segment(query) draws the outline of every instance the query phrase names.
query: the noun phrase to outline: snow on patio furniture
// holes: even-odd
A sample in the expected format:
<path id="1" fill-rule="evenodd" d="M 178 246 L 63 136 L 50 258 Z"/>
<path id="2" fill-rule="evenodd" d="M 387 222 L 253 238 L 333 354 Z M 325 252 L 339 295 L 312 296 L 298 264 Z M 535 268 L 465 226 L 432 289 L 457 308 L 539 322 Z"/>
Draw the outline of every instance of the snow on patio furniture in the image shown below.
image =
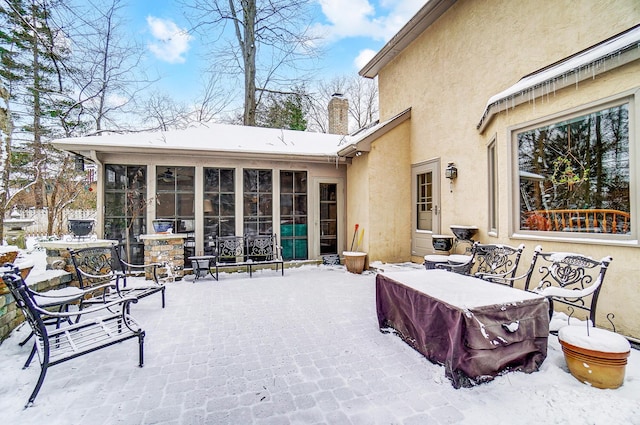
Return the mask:
<path id="1" fill-rule="evenodd" d="M 612 260 L 610 256 L 605 257 L 598 261 L 580 254 L 564 252 L 543 252 L 541 246 L 536 246 L 529 269 L 524 274 L 514 277 L 501 277 L 500 281 L 514 287 L 515 282 L 524 281 L 524 290 L 545 296 L 549 301 L 549 313 L 552 318 L 556 303 L 565 304 L 568 314 L 567 322 L 573 319 L 590 321 L 595 328 L 596 320 L 596 309 L 599 296 L 607 269 Z M 576 309 L 587 313 L 586 317 L 574 316 Z M 491 281 L 490 274 L 483 276 Z"/>
<path id="2" fill-rule="evenodd" d="M 376 276 L 376 308 L 379 327 L 382 332 L 392 331 L 432 362 L 443 365 L 447 376 L 455 388 L 466 387 L 490 381 L 496 376 L 511 371 L 536 372 L 547 356 L 547 342 L 549 333 L 548 302 L 543 296 L 504 285 L 499 285 L 471 276 L 436 269 L 389 272 L 381 273 Z"/>
<path id="3" fill-rule="evenodd" d="M 588 320 L 596 327 L 596 311 L 598 299 L 608 267 L 613 257 L 607 256 L 598 261 L 580 254 L 563 252 L 543 252 L 541 246 L 536 246 L 530 269 L 526 275 L 525 290 L 546 296 L 550 303 L 550 315 L 553 314 L 555 302 L 566 305 L 570 318 L 578 310 L 586 312 Z"/>
<path id="4" fill-rule="evenodd" d="M 158 280 L 157 269 L 163 265 L 155 263 L 140 265 L 131 264 L 121 259 L 119 245 L 113 245 L 106 247 L 91 247 L 79 249 L 69 249 L 71 257 L 81 289 L 96 289 L 91 298 L 82 300 L 82 304 L 92 304 L 108 302 L 124 296 L 133 296 L 137 298 L 143 298 L 157 293 L 161 293 L 162 307 L 165 308 L 165 285 Z M 137 270 L 141 274 L 149 267 L 152 271 L 152 280 L 137 281 L 128 283 L 127 278 L 135 275 Z M 111 281 L 115 286 L 115 292 L 102 285 Z"/>
<path id="5" fill-rule="evenodd" d="M 524 248 L 522 244 L 517 247 L 499 244 L 482 244 L 478 242 L 474 242 L 470 255 L 458 256 L 450 255 L 447 264 L 436 264 L 435 268 L 448 270 L 463 274 L 471 275 L 497 283 L 502 283 L 512 285 L 512 281 L 508 280 L 514 277 Z"/>
<path id="6" fill-rule="evenodd" d="M 49 367 L 59 364 L 132 338 L 137 338 L 139 347 L 138 354 L 138 366 L 143 367 L 143 345 L 145 333 L 140 326 L 128 313 L 130 303 L 138 301 L 135 297 L 128 297 L 120 298 L 115 301 L 102 304 L 82 310 L 82 319 L 71 325 L 50 330 L 45 323 L 45 317 L 52 317 L 65 321 L 78 317 L 78 312 L 50 312 L 38 305 L 34 294 L 28 287 L 20 275 L 18 270 L 4 271 L 2 277 L 36 336 L 33 350 L 38 354 L 41 370 L 34 389 L 29 397 L 25 408 L 33 404 L 42 386 Z"/>
<path id="7" fill-rule="evenodd" d="M 218 281 L 219 273 L 219 269 L 225 267 L 238 267 L 242 268 L 246 267 L 251 277 L 253 268 L 257 266 L 274 265 L 277 272 L 282 267 L 282 275 L 284 275 L 284 262 L 282 255 L 281 247 L 277 241 L 277 235 L 273 234 L 271 235 L 235 236 L 216 237 L 215 241 L 214 256 L 216 257 L 215 264 L 215 277 Z"/>
<path id="8" fill-rule="evenodd" d="M 43 309 L 60 313 L 69 313 L 69 306 L 76 303 L 80 308 L 80 302 L 88 293 L 74 286 L 69 286 L 40 293 L 32 290 L 27 285 L 27 289 L 32 296 L 36 304 Z M 58 329 L 65 321 L 69 324 L 74 324 L 71 315 L 64 320 L 59 317 L 42 314 L 43 323 L 47 326 L 54 326 Z M 28 367 L 33 358 L 36 353 L 36 347 L 34 346 L 24 366 Z M 24 340 L 18 344 L 22 347 L 36 334 L 32 331 Z M 9 264 L 4 266 L 5 271 L 15 271 L 16 266 Z M 24 278 L 21 273 L 21 277 Z"/>

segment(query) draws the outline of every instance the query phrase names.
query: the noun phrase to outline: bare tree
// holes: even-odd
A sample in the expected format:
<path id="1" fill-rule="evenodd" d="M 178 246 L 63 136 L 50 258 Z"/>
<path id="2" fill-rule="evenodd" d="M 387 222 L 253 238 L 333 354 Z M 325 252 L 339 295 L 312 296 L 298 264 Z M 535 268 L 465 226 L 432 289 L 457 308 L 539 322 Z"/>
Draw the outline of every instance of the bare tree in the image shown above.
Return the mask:
<path id="1" fill-rule="evenodd" d="M 131 38 L 125 27 L 127 23 L 122 17 L 125 5 L 123 0 L 111 0 L 107 3 L 88 2 L 81 8 L 69 8 L 68 12 L 74 19 L 75 24 L 69 31 L 68 37 L 75 54 L 74 58 L 73 71 L 69 75 L 74 88 L 75 100 L 69 104 L 77 116 L 76 122 L 91 120 L 93 124 L 92 130 L 99 134 L 103 131 L 119 130 L 131 124 L 124 121 L 122 116 L 135 107 L 135 97 L 154 82 L 146 77 L 141 65 L 145 49 L 136 40 Z"/>
<path id="2" fill-rule="evenodd" d="M 165 131 L 173 129 L 181 129 L 187 126 L 189 111 L 185 105 L 176 101 L 169 95 L 155 92 L 150 96 L 143 106 L 144 122 L 149 129 Z"/>
<path id="3" fill-rule="evenodd" d="M 193 106 L 193 110 L 190 114 L 190 121 L 200 123 L 205 123 L 213 121 L 216 117 L 220 115 L 231 102 L 232 98 L 230 91 L 225 91 L 222 87 L 221 79 L 219 74 L 213 72 L 209 72 L 204 74 L 202 89 L 195 101 Z"/>
<path id="4" fill-rule="evenodd" d="M 292 86 L 290 72 L 302 70 L 299 66 L 301 59 L 312 57 L 314 52 L 308 30 L 311 20 L 308 14 L 309 0 L 182 0 L 182 4 L 187 7 L 194 23 L 193 29 L 204 36 L 214 33 L 218 68 L 237 75 L 238 68 L 243 76 L 244 100 L 243 124 L 252 126 L 256 125 L 256 109 L 260 102 L 263 91 L 276 86 Z M 231 25 L 231 31 L 225 31 L 227 23 Z"/>
<path id="5" fill-rule="evenodd" d="M 377 81 L 355 76 L 338 76 L 327 82 L 320 82 L 310 99 L 307 118 L 310 130 L 328 133 L 328 115 L 327 106 L 333 94 L 339 93 L 345 96 L 349 101 L 349 131 L 352 132 L 370 124 L 378 119 L 378 94 Z"/>

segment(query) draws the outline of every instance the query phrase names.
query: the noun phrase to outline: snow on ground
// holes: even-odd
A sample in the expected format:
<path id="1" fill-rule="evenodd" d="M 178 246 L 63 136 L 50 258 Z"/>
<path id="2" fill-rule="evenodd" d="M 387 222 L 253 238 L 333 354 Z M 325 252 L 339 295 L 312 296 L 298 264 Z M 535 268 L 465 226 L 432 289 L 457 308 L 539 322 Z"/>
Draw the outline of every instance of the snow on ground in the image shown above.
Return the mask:
<path id="1" fill-rule="evenodd" d="M 161 309 L 159 297 L 147 297 L 133 307 L 132 313 L 146 330 L 144 369 L 135 367 L 137 349 L 135 339 L 51 368 L 34 406 L 22 410 L 38 376 L 37 361 L 26 370 L 20 369 L 30 348 L 17 346 L 28 330 L 23 325 L 0 345 L 0 408 L 3 423 L 27 425 L 88 424 L 490 424 L 640 424 L 640 352 L 632 348 L 623 387 L 613 390 L 600 390 L 578 382 L 568 371 L 557 338 L 550 335 L 548 357 L 536 374 L 508 373 L 487 384 L 455 390 L 445 377 L 444 367 L 430 363 L 396 336 L 378 331 L 375 309 L 375 274 L 369 271 L 361 275 L 350 274 L 341 266 L 309 266 L 286 270 L 284 278 L 273 271 L 256 272 L 251 280 L 244 274 L 222 273 L 219 283 L 210 278 L 193 281 L 191 276 L 167 286 L 167 308 Z M 44 272 L 42 251 L 32 252 L 37 264 L 32 277 Z M 400 270 L 411 265 L 385 265 L 386 269 Z"/>

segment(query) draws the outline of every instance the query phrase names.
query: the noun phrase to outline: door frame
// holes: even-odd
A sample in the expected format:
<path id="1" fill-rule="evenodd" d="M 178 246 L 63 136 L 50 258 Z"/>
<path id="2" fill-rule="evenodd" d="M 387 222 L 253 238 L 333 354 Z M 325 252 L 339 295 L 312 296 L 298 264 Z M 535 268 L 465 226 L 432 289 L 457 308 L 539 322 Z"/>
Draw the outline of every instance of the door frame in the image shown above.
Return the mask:
<path id="1" fill-rule="evenodd" d="M 337 200 L 337 250 L 339 255 L 345 249 L 344 234 L 346 212 L 345 209 L 345 182 L 343 178 L 319 177 L 315 177 L 311 179 L 312 188 L 309 192 L 309 202 L 308 206 L 309 210 L 308 221 L 313 223 L 313 230 L 309 232 L 309 251 L 308 253 L 309 259 L 320 259 L 320 184 L 336 184 Z"/>
<path id="2" fill-rule="evenodd" d="M 439 234 L 441 226 L 441 206 L 440 202 L 441 184 L 441 162 L 439 157 L 418 163 L 412 165 L 411 176 L 412 180 L 411 187 L 412 193 L 411 200 L 412 204 L 411 209 L 411 233 L 411 252 L 412 256 L 423 256 L 434 252 L 429 248 L 424 248 L 427 246 L 431 247 L 433 234 Z M 418 230 L 417 225 L 417 175 L 432 172 L 432 211 L 436 209 L 433 215 L 432 230 Z"/>

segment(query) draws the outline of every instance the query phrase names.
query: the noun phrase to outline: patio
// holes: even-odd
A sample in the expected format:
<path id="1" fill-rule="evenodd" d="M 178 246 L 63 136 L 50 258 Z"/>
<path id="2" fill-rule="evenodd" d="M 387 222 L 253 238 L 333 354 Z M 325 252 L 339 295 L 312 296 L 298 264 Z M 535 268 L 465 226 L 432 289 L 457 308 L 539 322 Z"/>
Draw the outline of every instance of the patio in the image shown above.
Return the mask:
<path id="1" fill-rule="evenodd" d="M 550 336 L 548 356 L 538 373 L 511 373 L 478 387 L 455 390 L 445 376 L 443 367 L 432 364 L 396 336 L 378 331 L 375 307 L 375 273 L 348 274 L 342 266 L 307 266 L 286 271 L 284 277 L 270 271 L 258 271 L 251 280 L 247 274 L 223 273 L 218 283 L 210 277 L 193 282 L 193 275 L 167 286 L 167 308 L 160 309 L 156 300 L 145 298 L 131 309 L 146 331 L 144 369 L 137 368 L 135 344 L 121 344 L 52 368 L 33 407 L 22 410 L 39 372 L 37 364 L 20 370 L 30 348 L 17 346 L 28 330 L 22 326 L 0 346 L 0 408 L 6 423 L 35 424 L 355 424 L 608 423 L 640 423 L 640 354 L 632 349 L 624 385 L 616 390 L 600 390 L 583 385 L 568 373 L 557 338 Z M 380 267 L 397 269 L 422 267 L 408 264 Z"/>

